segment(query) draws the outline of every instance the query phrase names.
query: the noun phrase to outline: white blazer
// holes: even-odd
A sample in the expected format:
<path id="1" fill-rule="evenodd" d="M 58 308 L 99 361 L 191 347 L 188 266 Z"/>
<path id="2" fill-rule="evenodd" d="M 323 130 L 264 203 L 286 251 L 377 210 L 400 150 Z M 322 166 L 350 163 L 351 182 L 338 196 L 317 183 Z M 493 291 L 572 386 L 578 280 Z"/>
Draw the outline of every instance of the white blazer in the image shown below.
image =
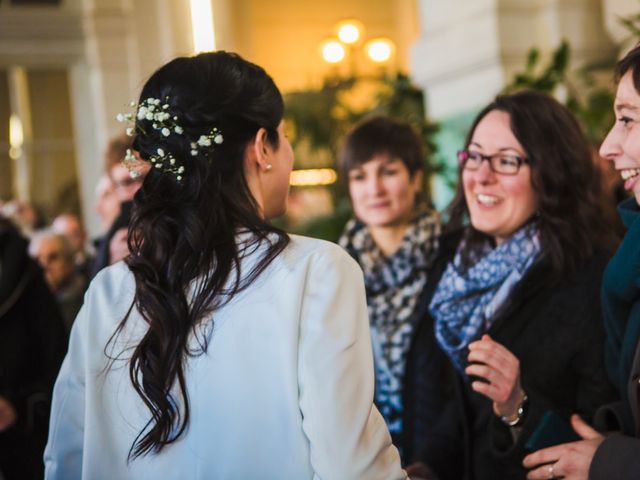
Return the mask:
<path id="1" fill-rule="evenodd" d="M 157 454 L 148 454 L 126 463 L 129 449 L 151 416 L 130 383 L 126 349 L 146 332 L 146 324 L 135 308 L 115 343 L 106 352 L 122 356 L 110 366 L 104 348 L 132 303 L 135 289 L 134 277 L 123 262 L 103 270 L 91 284 L 72 330 L 69 348 L 54 388 L 49 439 L 45 453 L 46 479 L 59 479 L 293 479 L 406 479 L 383 419 L 373 405 L 374 373 L 363 280 L 360 268 L 342 249 L 331 243 L 292 235 L 290 244 L 252 285 L 211 316 L 214 324 L 207 353 L 187 359 L 186 374 L 192 419 L 185 434 Z M 242 271 L 247 273 L 259 257 L 255 252 L 242 260 Z"/>

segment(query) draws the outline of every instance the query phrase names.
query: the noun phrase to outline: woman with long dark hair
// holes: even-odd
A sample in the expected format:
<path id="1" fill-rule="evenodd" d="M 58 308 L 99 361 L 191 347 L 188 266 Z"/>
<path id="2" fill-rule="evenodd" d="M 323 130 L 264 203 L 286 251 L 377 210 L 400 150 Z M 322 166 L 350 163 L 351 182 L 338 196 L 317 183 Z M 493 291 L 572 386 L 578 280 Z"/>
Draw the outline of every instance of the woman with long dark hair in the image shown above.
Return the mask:
<path id="1" fill-rule="evenodd" d="M 284 133 L 282 97 L 271 79 L 261 68 L 231 53 L 217 52 L 173 60 L 153 74 L 143 88 L 135 115 L 134 147 L 142 161 L 130 153 L 126 159 L 135 175 L 138 162 L 147 160 L 152 167 L 136 195 L 129 234 L 130 257 L 98 274 L 91 286 L 72 333 L 69 351 L 55 387 L 50 438 L 45 456 L 47 478 L 279 478 L 406 478 L 381 416 L 372 406 L 373 371 L 363 283 L 358 266 L 337 245 L 285 234 L 267 220 L 284 213 L 293 158 L 291 147 Z"/>
<path id="2" fill-rule="evenodd" d="M 441 479 L 523 479 L 526 473 L 521 463 L 536 428 L 543 428 L 550 414 L 561 423 L 576 411 L 590 419 L 599 406 L 613 398 L 613 391 L 605 375 L 602 343 L 604 338 L 598 295 L 603 269 L 616 240 L 604 220 L 601 183 L 587 142 L 574 116 L 554 99 L 538 92 L 523 92 L 498 97 L 478 114 L 459 157 L 459 188 L 450 209 L 450 232 L 442 238 L 441 261 L 448 263 L 430 302 L 438 346 L 446 353 L 451 367 L 454 395 L 440 422 L 425 435 L 423 459 Z M 546 432 L 551 438 L 557 432 Z"/>

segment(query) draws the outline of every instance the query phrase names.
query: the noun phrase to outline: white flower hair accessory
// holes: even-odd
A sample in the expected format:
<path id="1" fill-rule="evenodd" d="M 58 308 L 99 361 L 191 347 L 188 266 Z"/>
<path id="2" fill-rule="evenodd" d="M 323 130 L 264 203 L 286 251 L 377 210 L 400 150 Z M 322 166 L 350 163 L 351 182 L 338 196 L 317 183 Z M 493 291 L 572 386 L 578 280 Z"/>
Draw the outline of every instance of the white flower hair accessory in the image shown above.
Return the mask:
<path id="1" fill-rule="evenodd" d="M 191 142 L 190 146 L 191 148 L 191 156 L 197 156 L 200 152 L 200 147 L 209 147 L 222 144 L 224 140 L 224 138 L 221 132 L 217 127 L 213 127 L 211 131 L 206 135 L 201 135 L 196 142 Z M 205 155 L 208 153 L 205 149 Z"/>
<path id="2" fill-rule="evenodd" d="M 173 174 L 178 182 L 182 181 L 185 170 L 184 166 L 180 165 L 177 165 L 175 157 L 169 152 L 165 152 L 161 147 L 156 150 L 157 155 L 151 155 L 150 161 L 154 168 L 158 169 L 165 173 L 169 173 Z"/>
<path id="3" fill-rule="evenodd" d="M 132 101 L 129 106 L 136 108 L 135 117 L 133 113 L 120 113 L 116 116 L 117 122 L 134 124 L 126 129 L 127 135 L 133 136 L 137 127 L 145 134 L 141 122 L 145 120 L 151 122 L 152 128 L 160 132 L 162 136 L 167 137 L 173 133 L 180 135 L 184 132 L 183 128 L 177 123 L 178 119 L 178 115 L 172 115 L 169 111 L 170 107 L 168 95 L 163 103 L 158 99 L 151 97 L 144 100 L 139 104 Z M 139 121 L 136 125 L 136 119 Z"/>
<path id="4" fill-rule="evenodd" d="M 122 162 L 129 172 L 130 177 L 134 179 L 140 177 L 142 172 L 138 169 L 140 162 L 131 149 L 127 149 L 123 162 Z"/>
<path id="5" fill-rule="evenodd" d="M 131 101 L 130 106 L 137 109 L 135 113 L 117 114 L 116 119 L 120 122 L 125 122 L 133 125 L 126 128 L 127 136 L 133 136 L 137 128 L 142 134 L 146 134 L 144 129 L 143 122 L 150 122 L 153 129 L 160 132 L 162 137 L 168 137 L 173 134 L 184 135 L 184 128 L 178 124 L 178 116 L 170 113 L 169 97 L 167 95 L 163 104 L 159 99 L 151 97 L 144 100 L 139 104 Z M 182 182 L 185 166 L 177 164 L 176 158 L 169 151 L 162 148 L 157 148 L 156 153 L 149 158 L 153 167 L 164 173 L 172 173 L 178 182 Z M 223 143 L 224 139 L 222 133 L 217 127 L 213 127 L 206 135 L 200 135 L 196 141 L 190 142 L 190 153 L 193 157 L 201 154 L 208 156 L 210 149 Z M 132 178 L 138 177 L 141 173 L 134 168 L 137 159 L 129 149 L 123 163 L 128 168 Z"/>

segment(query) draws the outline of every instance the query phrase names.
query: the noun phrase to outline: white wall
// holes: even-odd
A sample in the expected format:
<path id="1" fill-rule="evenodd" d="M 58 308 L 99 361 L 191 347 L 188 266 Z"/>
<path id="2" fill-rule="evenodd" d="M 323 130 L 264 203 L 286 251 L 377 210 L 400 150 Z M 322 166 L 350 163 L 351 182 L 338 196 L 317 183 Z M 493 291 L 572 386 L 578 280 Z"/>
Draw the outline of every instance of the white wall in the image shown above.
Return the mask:
<path id="1" fill-rule="evenodd" d="M 426 90 L 428 112 L 434 119 L 444 118 L 466 111 L 476 109 L 489 102 L 517 72 L 523 70 L 527 52 L 534 46 L 539 48 L 544 58 L 560 44 L 563 38 L 568 40 L 572 49 L 572 65 L 578 65 L 612 56 L 615 46 L 606 29 L 602 0 L 459 0 L 448 2 L 437 0 L 419 0 L 421 27 L 421 33 L 411 52 L 411 71 L 416 81 Z M 631 1 L 639 11 L 637 2 Z"/>

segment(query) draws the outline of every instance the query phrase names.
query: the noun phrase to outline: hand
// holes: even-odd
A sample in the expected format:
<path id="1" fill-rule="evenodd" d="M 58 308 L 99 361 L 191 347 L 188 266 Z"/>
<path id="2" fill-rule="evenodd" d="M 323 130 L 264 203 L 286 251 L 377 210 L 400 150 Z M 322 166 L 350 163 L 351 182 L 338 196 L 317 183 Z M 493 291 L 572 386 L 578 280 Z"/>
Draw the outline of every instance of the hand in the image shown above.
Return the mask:
<path id="1" fill-rule="evenodd" d="M 417 462 L 405 467 L 405 470 L 410 479 L 411 480 L 437 480 L 437 476 L 433 472 L 427 465 L 421 462 Z"/>
<path id="2" fill-rule="evenodd" d="M 14 425 L 17 420 L 17 414 L 14 407 L 9 400 L 2 396 L 0 396 L 0 432 L 3 432 L 9 428 Z"/>
<path id="3" fill-rule="evenodd" d="M 587 480 L 590 466 L 596 450 L 605 438 L 576 415 L 572 415 L 571 422 L 573 428 L 583 440 L 559 445 L 541 450 L 529 455 L 524 458 L 523 465 L 528 469 L 532 469 L 527 476 L 528 480 L 557 478 L 562 478 L 566 480 Z"/>
<path id="4" fill-rule="evenodd" d="M 478 381 L 472 382 L 471 386 L 473 390 L 484 395 L 493 401 L 493 410 L 496 415 L 512 418 L 517 415 L 518 409 L 524 400 L 525 394 L 520 385 L 520 373 L 519 360 L 507 349 L 499 343 L 494 341 L 489 335 L 485 334 L 481 339 L 470 344 L 468 359 L 470 365 L 465 369 L 465 373 L 486 379 L 489 383 Z"/>

